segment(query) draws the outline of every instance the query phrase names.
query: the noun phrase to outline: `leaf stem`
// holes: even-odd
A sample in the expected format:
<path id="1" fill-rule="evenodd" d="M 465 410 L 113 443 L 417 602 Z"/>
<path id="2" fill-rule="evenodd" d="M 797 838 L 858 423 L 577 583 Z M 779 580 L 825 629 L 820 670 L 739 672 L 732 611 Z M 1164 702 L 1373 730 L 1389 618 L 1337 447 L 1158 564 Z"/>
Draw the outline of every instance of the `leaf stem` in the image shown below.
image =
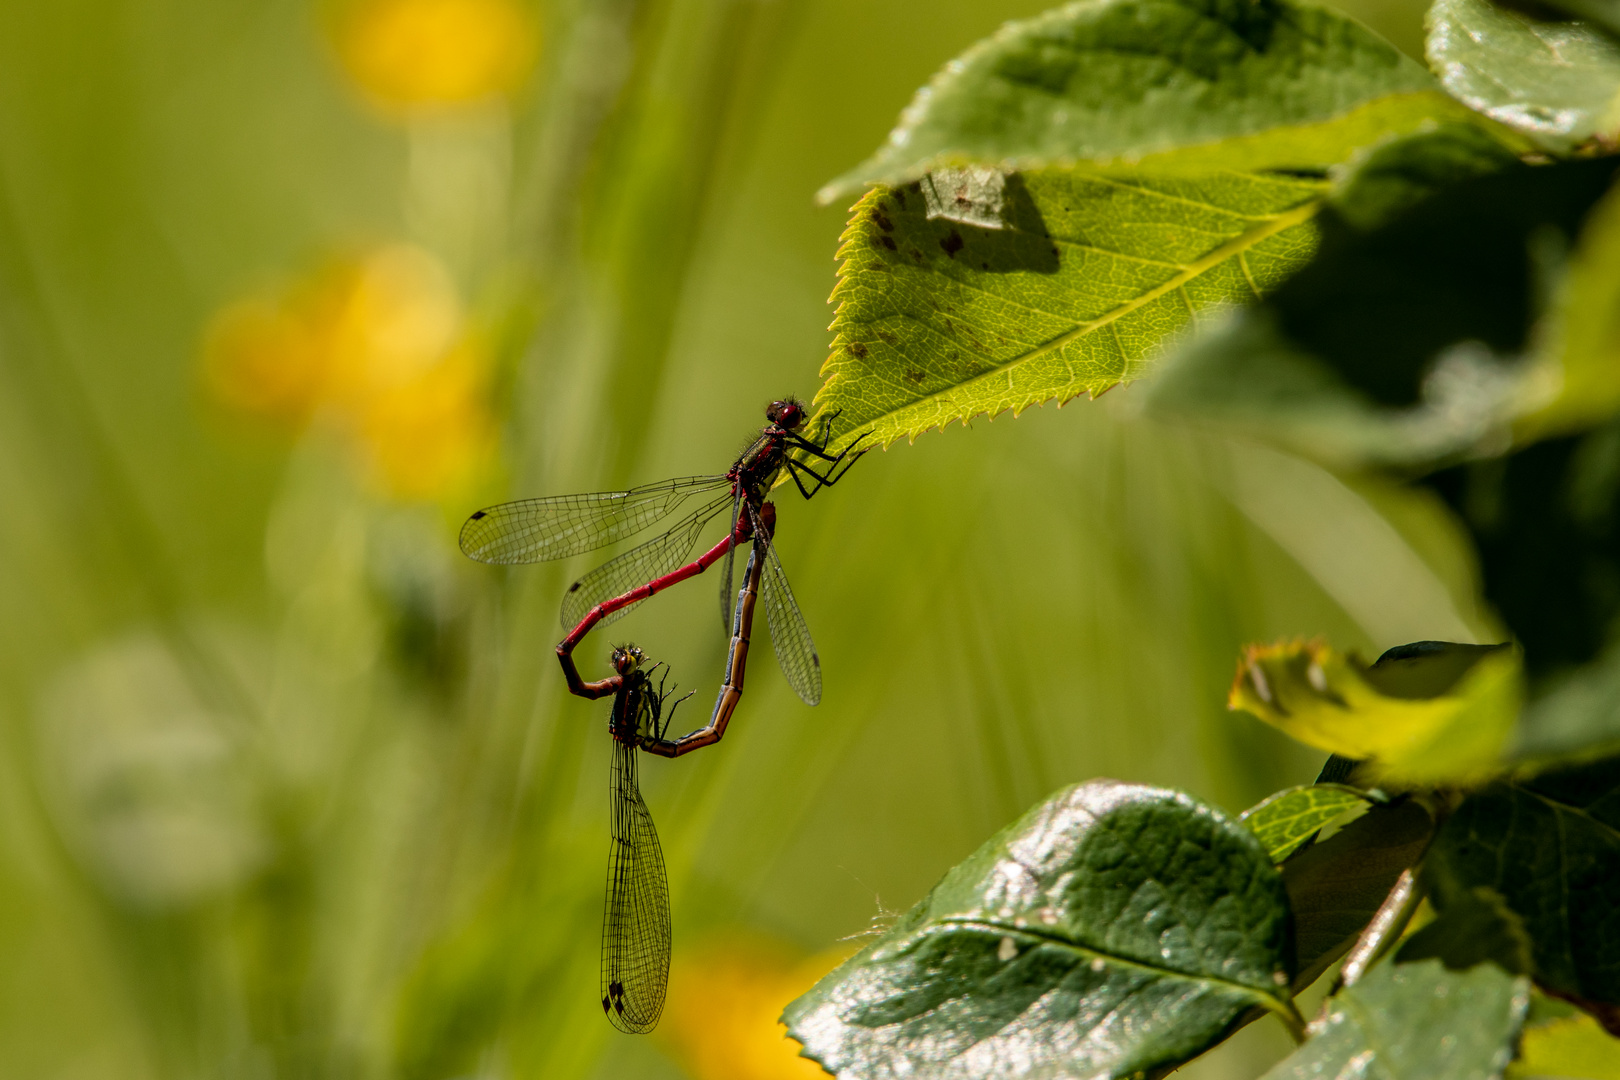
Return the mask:
<path id="1" fill-rule="evenodd" d="M 1415 871 L 1410 867 L 1403 871 L 1393 887 L 1348 954 L 1335 981 L 1332 993 L 1355 984 L 1372 964 L 1397 940 L 1415 911 L 1422 896 L 1417 888 Z"/>
<path id="2" fill-rule="evenodd" d="M 1284 1025 L 1296 1045 L 1302 1045 L 1308 1040 L 1307 1024 L 1292 998 L 1278 1002 L 1282 1007 L 1272 1011 Z"/>

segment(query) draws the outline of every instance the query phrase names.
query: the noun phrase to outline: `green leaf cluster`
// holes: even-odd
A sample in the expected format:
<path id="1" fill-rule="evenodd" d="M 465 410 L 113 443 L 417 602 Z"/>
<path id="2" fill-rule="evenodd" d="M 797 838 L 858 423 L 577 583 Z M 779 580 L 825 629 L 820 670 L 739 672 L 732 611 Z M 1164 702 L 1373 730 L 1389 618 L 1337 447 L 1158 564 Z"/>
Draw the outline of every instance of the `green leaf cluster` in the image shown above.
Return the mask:
<path id="1" fill-rule="evenodd" d="M 1282 1018 L 1302 1044 L 1267 1076 L 1500 1077 L 1524 1050 L 1538 1061 L 1577 1060 L 1620 1016 L 1620 492 L 1620 54 L 1612 5 L 1582 2 L 1530 13 L 1477 0 L 1438 0 L 1428 12 L 1428 74 L 1348 19 L 1281 1 L 1242 4 L 1091 0 L 1008 26 L 952 61 L 918 94 L 883 148 L 822 191 L 827 199 L 867 186 L 842 241 L 834 341 L 818 406 L 839 416 L 840 440 L 880 443 L 1153 375 L 1142 401 L 1151 417 L 1263 440 L 1334 471 L 1361 490 L 1418 497 L 1442 513 L 1478 559 L 1477 605 L 1501 631 L 1477 642 L 1419 641 L 1391 648 L 1371 664 L 1316 640 L 1252 646 L 1240 660 L 1230 704 L 1333 756 L 1318 783 L 1279 791 L 1234 821 L 1182 794 L 1098 781 L 1054 794 L 958 866 L 900 923 L 787 1009 L 788 1030 L 830 1071 L 862 1076 L 1161 1076 L 1263 1014 Z M 1302 1028 L 1293 998 L 1332 973 L 1319 1017 Z M 1588 1021 L 1538 1022 L 1533 1000 L 1571 1002 Z"/>

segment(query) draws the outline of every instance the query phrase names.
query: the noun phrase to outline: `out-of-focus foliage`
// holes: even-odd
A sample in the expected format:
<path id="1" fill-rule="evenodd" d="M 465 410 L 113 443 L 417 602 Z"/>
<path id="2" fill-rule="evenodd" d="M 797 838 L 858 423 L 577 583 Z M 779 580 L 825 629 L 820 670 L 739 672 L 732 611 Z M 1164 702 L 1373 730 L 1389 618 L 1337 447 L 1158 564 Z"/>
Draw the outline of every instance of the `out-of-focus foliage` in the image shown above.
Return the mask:
<path id="1" fill-rule="evenodd" d="M 500 571 L 465 563 L 452 541 L 461 516 L 493 498 L 612 486 L 718 468 L 777 393 L 814 387 L 842 218 L 810 204 L 818 180 L 865 151 L 939 60 L 1038 3 L 934 4 L 718 0 L 563 4 L 446 0 L 315 5 L 295 0 L 195 0 L 133 6 L 89 1 L 0 10 L 0 804 L 0 1075 L 142 1077 L 718 1076 L 781 1032 L 744 1017 L 709 1027 L 681 1013 L 699 991 L 686 944 L 743 927 L 812 954 L 920 897 L 937 873 L 1042 794 L 1096 773 L 1183 787 L 1233 810 L 1313 774 L 1316 758 L 1219 706 L 1240 643 L 1319 631 L 1371 653 L 1404 640 L 1485 637 L 1454 536 L 1429 501 L 1354 488 L 1301 460 L 1225 438 L 1154 426 L 1114 404 L 1032 414 L 926 448 L 873 455 L 814 505 L 782 500 L 782 553 L 826 664 L 827 698 L 812 712 L 763 664 L 724 744 L 642 772 L 670 865 L 677 957 L 665 1042 L 617 1038 L 596 1012 L 597 941 L 607 840 L 605 710 L 564 696 L 550 651 L 565 567 Z M 696 587 L 629 617 L 621 627 L 692 689 L 719 677 L 712 589 Z M 1205 1077 L 1254 1076 L 1285 1050 L 1260 1033 L 1199 1068 Z M 1367 7 L 1416 47 L 1416 7 Z M 758 991 L 790 999 L 810 977 Z"/>
<path id="2" fill-rule="evenodd" d="M 1366 668 L 1353 657 L 1341 656 L 1321 641 L 1247 647 L 1229 696 L 1230 707 L 1247 711 L 1304 743 L 1365 764 L 1370 779 L 1431 785 L 1481 779 L 1496 768 L 1513 731 L 1523 699 L 1521 662 L 1511 649 L 1462 645 L 1452 646 L 1465 660 L 1460 672 L 1442 656 L 1431 657 L 1436 666 L 1454 669 L 1437 687 L 1386 685 L 1380 681 L 1380 663 Z"/>
<path id="3" fill-rule="evenodd" d="M 931 170 L 972 165 L 1026 171 L 1054 165 L 1109 165 L 1198 171 L 1322 168 L 1339 162 L 1359 146 L 1445 118 L 1469 119 L 1470 113 L 1438 90 L 1419 64 L 1361 25 L 1330 10 L 1283 1 L 1262 5 L 1178 2 L 1144 6 L 1125 0 L 1068 3 L 1027 21 L 1008 24 L 944 66 L 916 96 L 887 140 L 874 155 L 821 190 L 824 202 L 873 183 L 892 185 L 919 180 Z M 1171 77 L 1179 67 L 1197 76 Z"/>
<path id="4" fill-rule="evenodd" d="M 1428 12 L 1428 61 L 1449 91 L 1468 105 L 1556 151 L 1566 151 L 1582 143 L 1611 143 L 1620 132 L 1620 43 L 1599 26 L 1577 20 L 1550 18 L 1545 10 L 1533 13 L 1494 5 L 1485 0 L 1439 0 Z"/>
<path id="5" fill-rule="evenodd" d="M 1436 960 L 1408 964 L 1383 963 L 1361 982 L 1336 997 L 1313 1040 L 1265 1075 L 1265 1080 L 1301 1080 L 1328 1075 L 1404 1076 L 1419 1075 L 1437 1080 L 1468 1080 L 1499 1075 L 1514 1055 L 1516 1036 L 1529 1000 L 1528 983 L 1486 963 L 1461 972 L 1449 970 Z M 1435 1038 L 1439 1031 L 1453 1033 L 1450 1038 Z"/>

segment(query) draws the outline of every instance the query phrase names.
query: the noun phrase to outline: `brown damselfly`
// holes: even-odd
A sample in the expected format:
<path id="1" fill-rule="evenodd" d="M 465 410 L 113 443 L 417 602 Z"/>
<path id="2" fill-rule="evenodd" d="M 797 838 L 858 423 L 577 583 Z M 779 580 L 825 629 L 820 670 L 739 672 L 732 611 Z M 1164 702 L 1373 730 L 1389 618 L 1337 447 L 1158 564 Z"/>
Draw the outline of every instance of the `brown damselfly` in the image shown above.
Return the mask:
<path id="1" fill-rule="evenodd" d="M 609 720 L 613 746 L 610 786 L 611 843 L 600 955 L 600 999 L 606 1017 L 621 1031 L 638 1034 L 652 1031 L 660 1017 L 667 988 L 672 935 L 667 877 L 657 833 L 639 788 L 637 750 L 674 758 L 720 740 L 742 693 L 753 613 L 760 585 L 761 549 L 756 539 L 733 615 L 733 635 L 723 682 L 709 725 L 678 739 L 667 739 L 667 730 L 679 701 L 664 711 L 669 694 L 662 675 L 655 686 L 651 675 L 663 665 L 647 664 L 643 652 L 633 645 L 616 646 L 610 658 L 616 674 L 595 682 L 581 681 L 570 652 L 561 658 L 572 691 L 586 697 L 614 696 Z"/>

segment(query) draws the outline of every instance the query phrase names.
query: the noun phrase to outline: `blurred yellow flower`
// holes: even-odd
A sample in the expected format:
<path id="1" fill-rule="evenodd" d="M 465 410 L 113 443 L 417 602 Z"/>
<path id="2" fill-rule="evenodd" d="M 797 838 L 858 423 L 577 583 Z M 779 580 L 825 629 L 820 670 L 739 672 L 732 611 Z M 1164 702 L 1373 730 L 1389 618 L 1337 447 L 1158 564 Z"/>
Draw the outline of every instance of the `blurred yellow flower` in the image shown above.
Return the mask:
<path id="1" fill-rule="evenodd" d="M 337 29 L 338 49 L 347 72 L 368 96 L 387 109 L 412 110 L 462 106 L 514 93 L 531 71 L 537 50 L 537 33 L 532 13 L 517 0 L 355 0 L 340 17 Z"/>
<path id="2" fill-rule="evenodd" d="M 204 380 L 212 397 L 229 408 L 287 430 L 299 430 L 316 417 L 350 437 L 367 477 L 385 493 L 401 498 L 426 498 L 451 493 L 474 477 L 493 449 L 494 426 L 487 403 L 488 355 L 480 340 L 469 331 L 456 291 L 442 264 L 420 248 L 398 245 L 335 261 L 302 282 L 227 306 L 215 319 L 204 341 Z"/>
<path id="3" fill-rule="evenodd" d="M 798 1055 L 800 1044 L 788 1038 L 778 1020 L 782 1009 L 852 952 L 851 948 L 839 949 L 804 958 L 787 945 L 752 934 L 736 934 L 713 939 L 679 955 L 672 966 L 670 991 L 660 1035 L 694 1080 L 825 1080 L 826 1074 L 817 1064 Z"/>

